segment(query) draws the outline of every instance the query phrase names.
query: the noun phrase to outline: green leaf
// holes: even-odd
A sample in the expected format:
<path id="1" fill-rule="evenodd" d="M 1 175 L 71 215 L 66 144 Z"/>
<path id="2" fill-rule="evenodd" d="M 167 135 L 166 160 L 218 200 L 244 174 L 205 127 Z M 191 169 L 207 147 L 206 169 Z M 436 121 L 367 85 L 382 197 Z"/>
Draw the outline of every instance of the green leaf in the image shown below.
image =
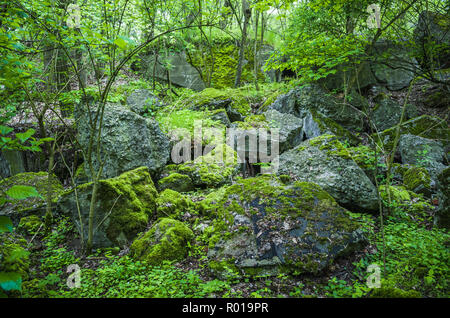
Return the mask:
<path id="1" fill-rule="evenodd" d="M 10 189 L 6 191 L 6 194 L 13 199 L 20 200 L 25 199 L 31 197 L 40 197 L 40 195 L 36 189 L 36 188 L 29 186 L 17 185 L 13 185 Z"/>
<path id="2" fill-rule="evenodd" d="M 115 43 L 120 49 L 125 50 L 127 46 L 127 42 L 122 38 L 118 37 L 120 38 L 118 38 L 114 41 L 114 45 Z"/>
<path id="3" fill-rule="evenodd" d="M 18 133 L 16 134 L 16 138 L 17 138 L 23 143 L 31 137 L 35 132 L 35 130 L 33 129 L 29 129 L 26 132 L 22 133 Z"/>
<path id="4" fill-rule="evenodd" d="M 13 226 L 12 222 L 10 218 L 6 216 L 0 216 L 0 233 L 11 232 L 12 232 L 13 228 Z"/>
<path id="5" fill-rule="evenodd" d="M 0 286 L 3 290 L 7 291 L 16 290 L 21 290 L 21 287 L 22 279 L 20 274 L 16 272 L 0 272 Z"/>
<path id="6" fill-rule="evenodd" d="M 13 128 L 5 126 L 0 125 L 0 134 L 5 135 L 6 135 L 13 131 Z"/>

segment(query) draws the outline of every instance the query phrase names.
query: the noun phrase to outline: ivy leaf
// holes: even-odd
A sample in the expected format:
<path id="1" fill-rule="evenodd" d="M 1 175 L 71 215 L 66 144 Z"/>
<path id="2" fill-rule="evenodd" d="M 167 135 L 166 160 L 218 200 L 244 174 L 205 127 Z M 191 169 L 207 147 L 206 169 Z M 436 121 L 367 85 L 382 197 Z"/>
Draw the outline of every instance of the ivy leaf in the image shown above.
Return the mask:
<path id="1" fill-rule="evenodd" d="M 0 216 L 0 233 L 12 232 L 13 228 L 13 226 L 12 222 L 10 218 L 6 216 Z"/>
<path id="2" fill-rule="evenodd" d="M 20 291 L 21 287 L 22 279 L 20 274 L 16 272 L 0 272 L 0 286 L 4 291 L 16 290 Z"/>
<path id="3" fill-rule="evenodd" d="M 13 199 L 20 200 L 25 199 L 31 197 L 41 197 L 36 188 L 29 186 L 17 185 L 13 185 L 10 189 L 6 191 L 6 194 Z"/>

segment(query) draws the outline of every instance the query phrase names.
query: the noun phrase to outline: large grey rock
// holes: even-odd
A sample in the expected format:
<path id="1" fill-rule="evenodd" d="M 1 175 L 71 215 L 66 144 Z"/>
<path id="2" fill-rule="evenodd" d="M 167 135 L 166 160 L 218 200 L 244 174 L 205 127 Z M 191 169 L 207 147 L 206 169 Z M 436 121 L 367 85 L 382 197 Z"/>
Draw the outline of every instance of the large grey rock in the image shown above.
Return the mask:
<path id="1" fill-rule="evenodd" d="M 414 31 L 414 38 L 417 50 L 416 57 L 423 69 L 444 69 L 450 67 L 450 27 L 448 15 L 427 11 L 423 11 L 419 16 L 418 22 L 415 30 Z"/>
<path id="2" fill-rule="evenodd" d="M 241 180 L 231 186 L 219 190 L 209 195 L 199 204 L 203 214 L 210 215 L 212 221 L 213 235 L 210 240 L 213 244 L 207 255 L 210 267 L 216 275 L 226 276 L 228 268 L 238 274 L 245 273 L 251 275 L 276 275 L 282 271 L 301 273 L 317 273 L 325 268 L 337 258 L 353 251 L 365 242 L 364 234 L 356 220 L 349 216 L 348 212 L 339 206 L 332 197 L 316 184 L 305 182 L 296 182 L 289 186 L 284 185 L 272 176 L 267 175 Z"/>
<path id="3" fill-rule="evenodd" d="M 94 232 L 93 241 L 93 247 L 100 247 L 125 246 L 135 238 L 138 233 L 145 230 L 150 216 L 155 212 L 157 193 L 147 168 L 142 166 L 140 168 L 127 172 L 115 178 L 100 180 L 99 183 L 93 221 Z M 59 212 L 71 217 L 79 232 L 83 234 L 84 242 L 88 237 L 90 203 L 92 195 L 93 183 L 86 183 L 78 186 L 74 189 L 63 194 L 58 201 L 57 206 Z"/>
<path id="4" fill-rule="evenodd" d="M 376 105 L 373 110 L 371 116 L 372 122 L 376 129 L 381 132 L 392 127 L 396 125 L 400 122 L 402 110 L 402 105 L 401 105 L 384 94 L 379 94 L 375 99 Z M 405 121 L 416 116 L 416 111 L 411 104 L 407 104 L 405 112 L 405 116 L 404 121 Z"/>
<path id="5" fill-rule="evenodd" d="M 376 57 L 375 61 L 371 63 L 372 72 L 379 83 L 385 84 L 389 90 L 399 90 L 408 87 L 415 75 L 414 72 L 416 68 L 416 62 L 411 51 L 408 48 L 406 43 L 395 44 L 388 41 L 382 41 L 376 42 L 375 47 Z"/>
<path id="6" fill-rule="evenodd" d="M 313 182 L 319 185 L 332 196 L 341 205 L 355 212 L 373 212 L 378 209 L 377 192 L 375 187 L 360 167 L 352 159 L 349 153 L 337 139 L 336 136 L 328 135 L 324 135 L 305 141 L 295 148 L 280 155 L 278 175 L 284 174 L 292 176 L 294 179 L 304 181 Z"/>
<path id="7" fill-rule="evenodd" d="M 408 164 L 420 166 L 426 168 L 430 174 L 430 176 L 433 180 L 437 180 L 437 175 L 445 168 L 446 156 L 442 142 L 417 136 L 410 134 L 406 134 L 400 136 L 398 150 L 399 150 L 403 164 Z"/>
<path id="8" fill-rule="evenodd" d="M 350 82 L 357 75 L 357 80 L 354 84 L 358 83 L 359 87 L 362 89 L 366 88 L 377 83 L 376 79 L 372 73 L 369 62 L 357 67 L 351 65 L 342 64 L 336 68 L 336 73 L 330 74 L 326 77 L 319 80 L 319 83 L 327 89 L 331 91 L 334 90 L 344 90 L 345 84 Z M 359 68 L 358 74 L 356 73 Z"/>
<path id="9" fill-rule="evenodd" d="M 267 121 L 270 128 L 275 128 L 279 129 L 279 149 L 280 153 L 293 148 L 299 144 L 303 141 L 303 121 L 299 118 L 292 115 L 280 113 L 272 108 L 264 113 L 266 121 Z"/>
<path id="10" fill-rule="evenodd" d="M 303 130 L 305 138 L 306 139 L 314 138 L 325 134 L 329 134 L 338 136 L 339 140 L 348 142 L 353 145 L 356 145 L 360 143 L 360 139 L 337 123 L 331 119 L 324 116 L 312 110 L 308 110 L 306 115 L 303 119 Z"/>
<path id="11" fill-rule="evenodd" d="M 104 111 L 103 126 L 101 135 L 100 150 L 100 155 L 104 163 L 102 178 L 109 178 L 115 177 L 125 172 L 141 166 L 147 166 L 151 173 L 155 173 L 167 163 L 169 159 L 169 141 L 167 136 L 162 133 L 157 122 L 152 119 L 142 117 L 120 105 L 114 104 L 107 104 Z M 78 105 L 75 110 L 75 116 L 77 124 L 78 140 L 87 154 L 90 134 L 88 112 L 85 106 Z M 95 170 L 99 167 L 94 148 L 92 158 Z M 92 119 L 95 115 L 95 108 L 91 107 Z M 87 175 L 90 176 L 90 172 L 85 165 Z"/>
<path id="12" fill-rule="evenodd" d="M 168 67 L 170 74 L 170 81 L 175 85 L 191 89 L 196 91 L 200 91 L 204 89 L 205 85 L 198 71 L 187 61 L 185 52 L 181 52 L 179 53 L 172 53 L 168 58 Z M 143 58 L 144 64 L 148 66 L 144 68 L 144 76 L 149 79 L 153 79 L 153 66 L 155 62 L 155 57 L 151 55 Z M 155 76 L 158 80 L 165 81 L 167 80 L 167 69 L 161 62 L 161 58 L 156 62 Z"/>
<path id="13" fill-rule="evenodd" d="M 127 103 L 132 111 L 142 116 L 150 111 L 154 110 L 158 108 L 162 107 L 162 103 L 153 93 L 148 90 L 144 89 L 139 89 L 130 94 L 127 99 Z"/>
<path id="14" fill-rule="evenodd" d="M 282 113 L 290 114 L 303 119 L 308 113 L 310 111 L 314 111 L 324 116 L 333 120 L 347 129 L 351 129 L 361 131 L 363 127 L 363 115 L 348 104 L 342 103 L 329 94 L 328 94 L 317 84 L 308 84 L 292 90 L 288 93 L 280 96 L 267 108 L 276 110 Z"/>

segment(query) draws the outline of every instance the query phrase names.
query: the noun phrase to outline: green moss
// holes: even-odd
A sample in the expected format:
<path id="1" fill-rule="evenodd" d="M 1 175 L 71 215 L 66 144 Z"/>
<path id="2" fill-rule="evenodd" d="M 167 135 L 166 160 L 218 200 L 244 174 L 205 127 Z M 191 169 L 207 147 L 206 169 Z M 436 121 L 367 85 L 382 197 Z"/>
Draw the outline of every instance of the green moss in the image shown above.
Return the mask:
<path id="1" fill-rule="evenodd" d="M 159 180 L 158 182 L 158 186 L 161 191 L 165 190 L 166 189 L 171 189 L 178 192 L 188 192 L 194 190 L 192 179 L 187 175 L 182 174 L 178 173 L 173 173 L 168 176 Z"/>
<path id="2" fill-rule="evenodd" d="M 413 166 L 406 171 L 403 176 L 403 183 L 407 189 L 416 193 L 420 193 L 429 194 L 431 186 L 431 178 L 428 172 L 425 168 Z"/>
<path id="3" fill-rule="evenodd" d="M 310 110 L 313 119 L 316 123 L 320 130 L 322 134 L 329 134 L 337 136 L 339 140 L 343 141 L 347 141 L 353 145 L 356 145 L 360 143 L 360 139 L 356 137 L 356 136 L 333 120 L 313 110 Z"/>
<path id="4" fill-rule="evenodd" d="M 43 226 L 43 222 L 42 221 L 38 216 L 34 215 L 32 215 L 21 218 L 18 226 L 18 230 L 28 235 L 33 235 Z"/>
<path id="5" fill-rule="evenodd" d="M 220 88 L 233 87 L 237 69 L 239 54 L 239 49 L 236 45 L 234 39 L 230 37 L 214 37 L 213 42 L 215 43 L 200 56 L 201 51 L 194 50 L 190 55 L 191 59 L 190 61 L 196 68 L 201 70 L 203 80 L 207 83 L 211 81 L 211 87 Z M 254 81 L 253 62 L 253 50 L 245 50 L 245 58 L 248 62 L 243 67 L 241 78 L 241 83 L 251 83 Z M 265 78 L 262 72 L 258 71 L 258 79 L 261 80 Z M 197 43 L 196 47 L 204 45 L 201 43 Z M 212 44 L 208 43 L 209 47 Z"/>
<path id="6" fill-rule="evenodd" d="M 0 234 L 0 272 L 16 272 L 20 274 L 23 279 L 27 278 L 30 266 L 29 253 L 26 249 L 27 244 L 26 240 L 16 234 L 10 233 Z"/>
<path id="7" fill-rule="evenodd" d="M 273 104 L 276 100 L 282 93 L 281 91 L 275 91 L 267 97 L 267 98 L 261 106 L 260 110 L 263 112 L 265 112 L 271 104 Z"/>
<path id="8" fill-rule="evenodd" d="M 114 211 L 110 217 L 110 224 L 107 231 L 108 237 L 118 237 L 122 231 L 128 238 L 133 236 L 144 228 L 148 221 L 148 216 L 151 215 L 156 208 L 156 202 L 157 192 L 146 167 L 142 167 L 131 171 L 126 172 L 115 178 L 100 180 L 99 192 L 98 195 L 104 199 L 111 198 L 111 207 L 114 207 Z"/>
<path id="9" fill-rule="evenodd" d="M 83 164 L 79 165 L 76 171 L 74 176 L 74 180 L 75 184 L 80 184 L 85 183 L 89 181 L 89 179 L 86 173 L 85 168 L 85 163 L 81 163 Z"/>
<path id="10" fill-rule="evenodd" d="M 184 213 L 188 212 L 192 209 L 193 205 L 192 201 L 188 198 L 184 196 L 177 192 L 170 189 L 165 189 L 160 195 L 156 201 L 157 203 L 157 217 L 164 217 L 177 218 L 181 217 Z"/>
<path id="11" fill-rule="evenodd" d="M 286 187 L 276 176 L 264 175 L 255 178 L 239 179 L 233 185 L 224 187 L 209 195 L 201 202 L 197 203 L 198 209 L 212 220 L 212 224 L 204 233 L 207 242 L 209 236 L 209 247 L 216 255 L 213 259 L 217 262 L 230 261 L 227 256 L 221 256 L 221 250 L 227 250 L 226 245 L 233 244 L 238 248 L 239 242 L 254 238 L 257 233 L 252 233 L 253 229 L 246 226 L 235 226 L 235 219 L 239 215 L 252 219 L 256 217 L 260 225 L 264 227 L 261 231 L 278 231 L 284 233 L 279 224 L 291 224 L 297 220 L 307 220 L 306 227 L 297 234 L 298 242 L 315 241 L 322 242 L 322 251 L 315 253 L 314 257 L 298 255 L 293 250 L 297 249 L 299 243 L 286 242 L 285 270 L 315 273 L 327 262 L 327 255 L 332 252 L 338 242 L 323 234 L 336 228 L 345 233 L 351 233 L 360 228 L 361 224 L 357 221 L 361 216 L 354 214 L 350 214 L 340 207 L 332 197 L 319 186 L 313 183 L 297 181 Z M 249 260 L 248 264 L 241 264 L 239 268 L 246 273 L 270 273 L 278 272 L 282 269 L 275 260 Z M 314 226 L 320 223 L 320 231 Z M 319 222 L 326 219 L 326 225 Z M 267 227 L 269 223 L 273 227 Z"/>
<path id="12" fill-rule="evenodd" d="M 325 134 L 308 140 L 310 145 L 316 147 L 325 152 L 326 152 L 328 156 L 332 157 L 334 156 L 350 160 L 353 158 L 347 148 L 345 148 L 341 142 L 340 142 L 336 136 L 327 134 Z"/>
<path id="13" fill-rule="evenodd" d="M 411 197 L 409 193 L 404 187 L 398 186 L 391 186 L 387 187 L 386 185 L 380 185 L 379 188 L 380 197 L 387 202 L 390 195 L 391 201 L 395 202 L 399 204 L 410 201 Z M 390 191 L 390 193 L 387 192 Z"/>
<path id="14" fill-rule="evenodd" d="M 450 139 L 450 132 L 446 122 L 440 118 L 427 115 L 423 115 L 404 122 L 400 127 L 400 135 L 406 134 L 410 134 L 430 139 L 436 139 L 447 143 Z M 385 150 L 390 151 L 392 149 L 398 125 L 397 125 L 380 133 L 380 135 L 375 134 L 371 136 L 379 143 L 383 145 Z"/>
<path id="15" fill-rule="evenodd" d="M 183 259 L 186 255 L 188 250 L 188 243 L 194 239 L 194 234 L 185 224 L 179 221 L 168 218 L 161 218 L 153 227 L 140 238 L 134 241 L 130 249 L 133 257 L 137 259 L 145 261 L 150 264 L 155 265 L 161 265 L 165 260 L 170 261 L 175 261 Z"/>
<path id="16" fill-rule="evenodd" d="M 226 144 L 222 144 L 216 146 L 212 151 L 205 155 L 199 157 L 194 160 L 183 164 L 178 167 L 178 172 L 190 176 L 196 186 L 205 187 L 217 187 L 231 181 L 231 177 L 236 174 L 238 166 L 237 159 L 237 153 Z"/>
<path id="17" fill-rule="evenodd" d="M 4 191 L 6 191 L 14 185 L 22 185 L 35 187 L 40 194 L 41 198 L 36 197 L 28 198 L 24 200 L 12 200 L 8 205 L 14 208 L 15 212 L 20 213 L 30 209 L 35 209 L 41 207 L 49 194 L 52 201 L 56 201 L 59 196 L 64 192 L 62 185 L 56 176 L 52 174 L 49 179 L 48 173 L 44 172 L 27 172 L 25 173 L 21 173 L 0 181 L 0 188 Z"/>
<path id="18" fill-rule="evenodd" d="M 184 103 L 186 106 L 195 110 L 209 110 L 209 111 L 227 106 L 227 112 L 230 117 L 230 120 L 235 120 L 234 117 L 239 117 L 243 118 L 247 116 L 251 113 L 251 108 L 250 104 L 253 99 L 248 93 L 246 88 L 230 89 L 219 90 L 212 88 L 208 88 L 200 92 L 189 97 Z M 225 103 L 226 99 L 230 101 Z M 232 116 L 234 112 L 236 115 Z"/>
<path id="19" fill-rule="evenodd" d="M 383 287 L 379 288 L 373 289 L 369 296 L 372 298 L 420 298 L 423 296 L 417 291 L 413 290 L 405 291 L 401 289 L 393 287 Z"/>

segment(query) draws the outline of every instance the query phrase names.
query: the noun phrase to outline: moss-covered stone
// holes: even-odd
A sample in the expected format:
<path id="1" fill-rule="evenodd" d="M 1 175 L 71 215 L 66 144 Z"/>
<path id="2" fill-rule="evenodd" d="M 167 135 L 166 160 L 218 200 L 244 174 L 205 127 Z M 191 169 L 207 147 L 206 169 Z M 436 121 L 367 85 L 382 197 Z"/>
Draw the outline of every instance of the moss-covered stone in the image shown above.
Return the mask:
<path id="1" fill-rule="evenodd" d="M 100 247 L 123 246 L 136 237 L 137 234 L 146 228 L 149 218 L 156 210 L 156 203 L 157 193 L 147 167 L 141 167 L 127 172 L 126 172 L 115 178 L 100 180 L 98 186 L 97 199 L 95 203 L 94 226 L 96 229 L 94 236 L 94 247 Z M 79 212 L 81 216 L 84 236 L 87 237 L 89 211 L 93 186 L 93 182 L 81 185 L 67 192 L 62 196 L 58 202 L 58 208 L 63 214 L 70 215 L 80 231 L 80 221 Z M 80 210 L 78 211 L 77 197 L 78 198 Z"/>
<path id="2" fill-rule="evenodd" d="M 220 88 L 233 87 L 239 58 L 239 50 L 234 39 L 229 36 L 216 37 L 212 39 L 213 43 L 208 43 L 206 44 L 208 48 L 202 55 L 198 54 L 202 51 L 195 51 L 190 54 L 190 63 L 202 72 L 202 77 L 206 84 L 209 81 L 212 87 L 220 89 Z M 245 50 L 245 60 L 249 62 L 243 66 L 241 78 L 241 83 L 253 83 L 254 79 L 253 64 L 254 57 L 253 54 L 253 50 Z M 263 79 L 264 77 L 263 73 L 258 70 L 258 79 Z M 196 43 L 196 47 L 202 46 L 205 44 L 200 43 Z"/>
<path id="3" fill-rule="evenodd" d="M 435 139 L 439 141 L 446 142 L 450 139 L 450 131 L 445 121 L 439 118 L 427 115 L 422 115 L 422 116 L 414 118 L 405 122 L 400 125 L 400 135 L 409 134 L 419 136 L 430 139 Z M 379 143 L 383 144 L 385 150 L 390 151 L 392 149 L 398 125 L 397 125 L 380 133 L 380 135 L 374 134 L 372 137 Z"/>
<path id="4" fill-rule="evenodd" d="M 364 241 L 356 215 L 351 215 L 337 204 L 329 194 L 316 184 L 305 182 L 295 182 L 288 186 L 284 185 L 278 178 L 270 175 L 264 175 L 258 177 L 238 180 L 236 184 L 222 188 L 206 197 L 203 201 L 198 203 L 198 210 L 212 220 L 212 226 L 204 231 L 209 243 L 208 261 L 212 262 L 210 269 L 222 268 L 220 264 L 233 264 L 230 268 L 249 275 L 262 273 L 272 275 L 283 271 L 316 273 L 328 266 L 336 256 L 350 252 Z"/>
<path id="5" fill-rule="evenodd" d="M 423 194 L 427 196 L 431 195 L 431 178 L 429 173 L 426 168 L 414 166 L 407 170 L 403 175 L 403 182 L 406 188 L 407 189 L 416 193 Z"/>
<path id="6" fill-rule="evenodd" d="M 157 217 L 167 217 L 177 219 L 192 209 L 193 205 L 192 201 L 187 197 L 177 192 L 170 189 L 166 189 L 161 193 L 156 201 L 157 205 Z"/>
<path id="7" fill-rule="evenodd" d="M 168 218 L 160 218 L 156 224 L 140 238 L 134 241 L 130 248 L 131 253 L 134 258 L 145 261 L 150 264 L 155 265 L 159 265 L 163 263 L 163 261 L 174 261 L 181 260 L 187 255 L 188 249 L 188 243 L 194 239 L 194 234 L 185 224 L 179 221 Z"/>
<path id="8" fill-rule="evenodd" d="M 52 174 L 49 178 L 48 172 L 24 172 L 26 173 L 21 173 L 0 181 L 0 188 L 4 191 L 6 191 L 15 185 L 21 185 L 34 187 L 42 197 L 32 197 L 22 200 L 16 200 L 8 198 L 11 201 L 0 208 L 0 214 L 9 215 L 14 222 L 15 223 L 19 221 L 20 217 L 25 216 L 32 213 L 43 214 L 46 212 L 44 207 L 48 194 L 54 203 L 64 190 L 61 183 L 56 176 Z M 4 192 L 0 193 L 0 197 L 6 198 Z"/>
<path id="9" fill-rule="evenodd" d="M 191 179 L 188 175 L 184 175 L 179 173 L 173 173 L 168 176 L 163 178 L 158 181 L 158 188 L 162 191 L 167 189 L 171 189 L 178 192 L 188 192 L 194 190 L 194 186 L 192 181 Z"/>
<path id="10" fill-rule="evenodd" d="M 43 225 L 41 218 L 35 215 L 32 215 L 21 218 L 18 226 L 18 230 L 28 235 L 34 235 Z"/>
<path id="11" fill-rule="evenodd" d="M 212 151 L 205 155 L 197 158 L 193 161 L 188 162 L 178 166 L 177 169 L 178 173 L 189 175 L 195 186 L 202 187 L 217 187 L 230 182 L 232 177 L 237 174 L 239 165 L 236 152 L 232 148 L 225 144 L 221 144 L 216 146 Z"/>
<path id="12" fill-rule="evenodd" d="M 250 104 L 251 100 L 244 89 L 230 89 L 220 90 L 212 88 L 208 88 L 200 92 L 189 97 L 185 102 L 188 107 L 195 110 L 207 110 L 226 109 L 228 117 L 232 122 L 242 120 L 251 113 L 251 108 Z"/>
<path id="13" fill-rule="evenodd" d="M 307 139 L 317 137 L 321 135 L 327 134 L 331 134 L 337 136 L 341 141 L 345 141 L 353 145 L 356 145 L 360 143 L 360 139 L 332 119 L 325 116 L 321 114 L 314 110 L 310 110 L 306 115 L 304 119 L 304 132 Z"/>
<path id="14" fill-rule="evenodd" d="M 26 279 L 30 268 L 29 252 L 25 249 L 27 245 L 27 241 L 20 236 L 14 233 L 4 233 L 0 235 L 0 272 L 15 272 L 21 275 L 22 279 Z"/>
<path id="15" fill-rule="evenodd" d="M 330 135 L 323 135 L 318 137 L 307 140 L 303 142 L 293 149 L 286 152 L 280 155 L 278 174 L 287 174 L 291 176 L 296 180 L 306 181 L 316 183 L 329 193 L 343 206 L 355 212 L 374 212 L 378 210 L 377 192 L 375 187 L 360 167 L 356 164 L 347 148 L 340 142 L 336 136 Z"/>

